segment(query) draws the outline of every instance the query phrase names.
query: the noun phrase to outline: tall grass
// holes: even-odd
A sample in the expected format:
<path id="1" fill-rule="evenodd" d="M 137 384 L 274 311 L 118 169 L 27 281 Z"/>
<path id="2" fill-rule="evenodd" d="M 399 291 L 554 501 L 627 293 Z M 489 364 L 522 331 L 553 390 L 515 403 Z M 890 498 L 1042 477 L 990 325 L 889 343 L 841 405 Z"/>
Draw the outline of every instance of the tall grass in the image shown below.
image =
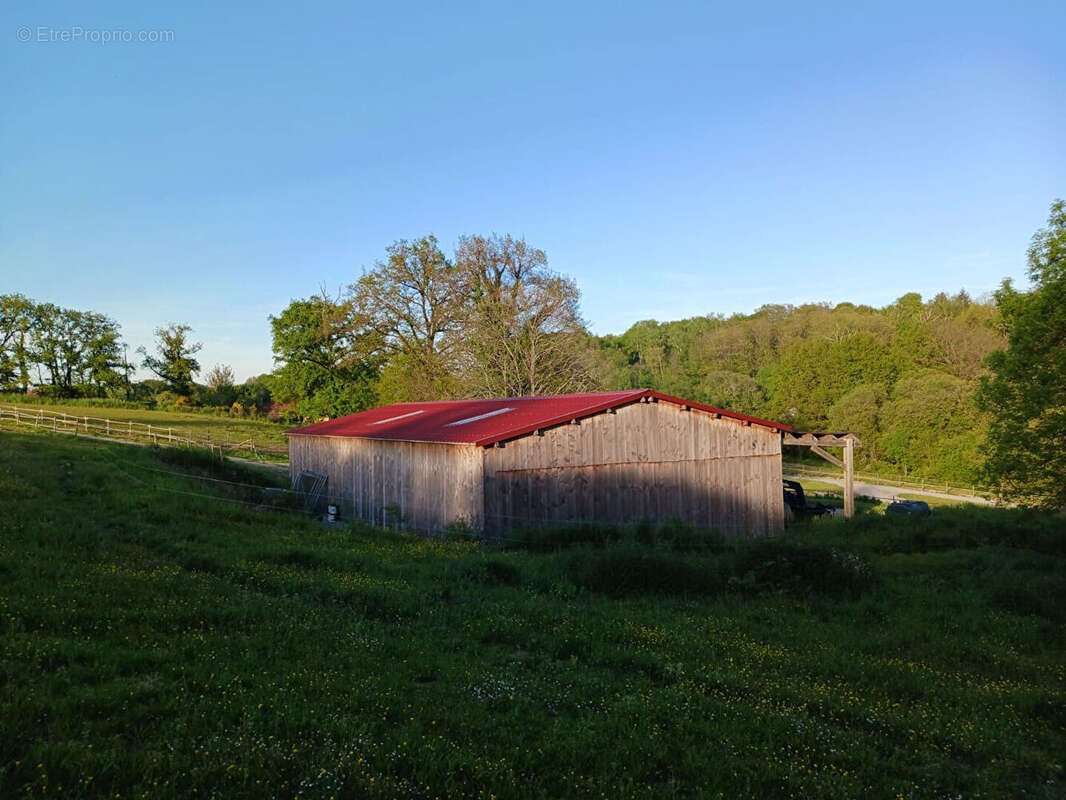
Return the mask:
<path id="1" fill-rule="evenodd" d="M 172 428 L 175 435 L 197 439 L 209 439 L 217 443 L 226 442 L 234 444 L 251 443 L 263 456 L 277 460 L 287 460 L 287 440 L 284 433 L 285 426 L 260 418 L 256 419 L 221 416 L 213 414 L 143 408 L 135 404 L 121 407 L 109 406 L 91 410 L 79 400 L 73 401 L 47 402 L 48 411 L 80 418 L 87 416 L 91 419 L 108 419 L 114 422 L 148 424 L 160 428 Z M 0 428 L 15 429 L 15 424 L 7 419 Z M 255 451 L 249 448 L 240 454 L 251 456 Z M 22 405 L 21 401 L 15 401 L 13 405 Z M 23 426 L 19 430 L 28 430 Z"/>
<path id="2" fill-rule="evenodd" d="M 1054 796 L 1061 793 L 1066 736 L 1063 519 L 994 509 L 946 510 L 925 521 L 881 518 L 813 526 L 778 540 L 675 547 L 679 532 L 649 541 L 590 530 L 547 552 L 414 537 L 362 527 L 325 527 L 304 517 L 255 511 L 204 477 L 255 483 L 255 473 L 164 452 L 54 436 L 0 433 L 0 796 L 148 797 L 860 797 Z"/>

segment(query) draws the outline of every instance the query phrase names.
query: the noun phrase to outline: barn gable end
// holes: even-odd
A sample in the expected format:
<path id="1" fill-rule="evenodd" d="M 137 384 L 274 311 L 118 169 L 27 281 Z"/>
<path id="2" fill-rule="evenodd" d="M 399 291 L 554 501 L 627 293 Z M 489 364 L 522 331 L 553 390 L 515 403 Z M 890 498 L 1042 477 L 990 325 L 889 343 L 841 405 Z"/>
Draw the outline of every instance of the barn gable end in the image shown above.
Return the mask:
<path id="1" fill-rule="evenodd" d="M 612 410 L 507 442 L 503 448 L 485 449 L 484 484 L 485 529 L 492 532 L 578 520 L 622 522 L 679 520 L 728 533 L 770 534 L 783 528 L 781 489 L 781 445 L 778 431 L 667 402 L 636 402 Z"/>
<path id="2" fill-rule="evenodd" d="M 482 449 L 475 446 L 320 436 L 291 436 L 290 441 L 290 461 L 293 474 L 309 469 L 329 475 L 328 493 L 334 502 L 340 501 L 345 513 L 356 519 L 379 525 L 395 525 L 422 531 L 438 531 L 455 522 L 461 522 L 479 530 L 482 525 Z"/>

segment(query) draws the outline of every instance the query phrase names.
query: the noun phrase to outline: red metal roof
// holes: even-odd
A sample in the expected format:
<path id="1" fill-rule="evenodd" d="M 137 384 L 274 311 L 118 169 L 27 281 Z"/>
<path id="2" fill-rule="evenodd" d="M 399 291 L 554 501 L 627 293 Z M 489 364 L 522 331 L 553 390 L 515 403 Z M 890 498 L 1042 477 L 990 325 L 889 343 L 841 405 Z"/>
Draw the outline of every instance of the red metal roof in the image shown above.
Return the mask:
<path id="1" fill-rule="evenodd" d="M 673 397 L 645 389 L 623 391 L 528 397 L 399 403 L 367 410 L 351 415 L 286 431 L 289 435 L 310 435 L 463 444 L 486 446 L 636 402 L 649 398 L 710 412 L 780 431 L 791 431 L 789 426 Z"/>

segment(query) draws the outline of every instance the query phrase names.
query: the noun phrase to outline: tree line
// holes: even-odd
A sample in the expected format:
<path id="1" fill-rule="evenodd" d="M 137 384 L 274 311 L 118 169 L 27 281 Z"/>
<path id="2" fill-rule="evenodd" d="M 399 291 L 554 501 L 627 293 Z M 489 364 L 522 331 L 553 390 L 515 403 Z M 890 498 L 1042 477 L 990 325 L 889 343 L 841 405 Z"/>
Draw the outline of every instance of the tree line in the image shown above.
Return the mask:
<path id="1" fill-rule="evenodd" d="M 217 364 L 203 386 L 193 380 L 200 370 L 189 326 L 175 323 L 156 330 L 155 352 L 139 347 L 140 363 L 157 377 L 131 385 L 117 324 L 105 316 L 35 303 L 19 295 L 0 296 L 0 389 L 68 396 L 127 396 L 156 402 L 261 411 L 291 422 L 339 416 L 389 402 L 470 397 L 496 397 L 644 387 L 812 430 L 854 431 L 863 441 L 858 464 L 962 483 L 990 481 L 1015 494 L 1066 502 L 1066 209 L 1058 200 L 1027 253 L 1032 289 L 1018 292 L 1007 280 L 991 299 L 941 293 L 928 300 L 912 292 L 881 308 L 849 303 L 765 306 L 750 314 L 704 316 L 674 321 L 641 320 L 619 335 L 591 336 L 580 314 L 580 294 L 574 281 L 551 270 L 545 252 L 509 235 L 463 236 L 449 255 L 433 235 L 392 243 L 381 260 L 336 295 L 323 291 L 293 302 L 269 319 L 276 369 L 236 387 L 231 369 Z"/>
<path id="2" fill-rule="evenodd" d="M 837 305 L 767 306 L 747 315 L 711 315 L 669 322 L 641 321 L 620 335 L 592 336 L 579 314 L 579 293 L 573 281 L 550 270 L 544 252 L 517 238 L 493 235 L 461 237 L 453 254 L 446 256 L 433 236 L 395 242 L 377 264 L 335 297 L 323 293 L 293 302 L 271 321 L 276 362 L 272 387 L 276 398 L 291 402 L 299 416 L 309 419 L 344 415 L 381 403 L 474 396 L 510 396 L 644 387 L 812 430 L 850 430 L 862 438 L 861 463 L 888 465 L 900 472 L 977 483 L 988 420 L 975 403 L 986 357 L 1006 343 L 994 301 L 941 294 L 927 301 L 912 293 L 881 309 L 847 303 Z"/>
<path id="3" fill-rule="evenodd" d="M 49 302 L 39 303 L 20 294 L 0 295 L 0 392 L 36 395 L 54 399 L 81 398 L 139 403 L 151 406 L 203 406 L 248 409 L 268 413 L 273 399 L 260 376 L 236 387 L 231 367 L 220 364 L 209 370 L 203 385 L 194 380 L 202 369 L 195 357 L 203 345 L 191 340 L 192 327 L 174 322 L 154 330 L 154 350 L 141 346 L 135 350 L 136 363 L 131 362 L 117 322 L 101 313 L 59 307 Z M 134 381 L 130 377 L 139 364 L 155 377 Z"/>
<path id="4" fill-rule="evenodd" d="M 50 303 L 37 303 L 19 294 L 0 295 L 0 389 L 27 392 L 31 386 L 45 386 L 59 396 L 105 396 L 123 386 L 125 373 L 118 324 L 103 314 L 59 307 Z"/>
<path id="5" fill-rule="evenodd" d="M 992 301 L 975 301 L 964 292 L 952 296 L 941 294 L 925 302 L 918 294 L 907 294 L 882 309 L 846 303 L 836 305 L 766 306 L 751 314 L 726 318 L 710 316 L 665 323 L 639 322 L 622 335 L 601 337 L 598 341 L 606 362 L 606 384 L 619 387 L 649 386 L 671 394 L 788 423 L 802 430 L 856 432 L 864 446 L 856 453 L 860 465 L 884 464 L 901 473 L 979 483 L 980 447 L 985 439 L 987 420 L 975 401 L 987 355 L 1004 345 L 1004 335 L 996 328 L 997 310 Z"/>
<path id="6" fill-rule="evenodd" d="M 273 391 L 305 418 L 337 416 L 387 402 L 473 396 L 505 396 L 645 387 L 817 431 L 852 431 L 863 440 L 858 464 L 957 483 L 994 483 L 1019 495 L 1066 500 L 1066 362 L 1066 310 L 1066 214 L 1058 201 L 1027 254 L 1033 289 L 1019 293 L 1007 281 L 993 297 L 976 299 L 963 292 L 926 299 L 912 292 L 881 308 L 850 303 L 765 306 L 750 314 L 710 315 L 668 322 L 642 320 L 620 335 L 592 336 L 581 318 L 576 284 L 549 269 L 544 252 L 510 236 L 465 236 L 448 256 L 433 236 L 395 242 L 377 264 L 337 296 L 318 295 L 295 301 L 271 321 L 275 359 Z"/>

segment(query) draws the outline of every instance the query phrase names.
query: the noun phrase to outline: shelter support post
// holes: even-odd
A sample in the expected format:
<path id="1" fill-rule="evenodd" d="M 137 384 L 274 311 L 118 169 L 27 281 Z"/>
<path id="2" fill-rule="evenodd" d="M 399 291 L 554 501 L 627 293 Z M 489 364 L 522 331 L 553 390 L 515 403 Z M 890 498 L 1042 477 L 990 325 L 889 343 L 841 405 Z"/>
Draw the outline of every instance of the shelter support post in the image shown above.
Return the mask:
<path id="1" fill-rule="evenodd" d="M 854 514 L 854 440 L 848 439 L 844 447 L 844 511 L 845 517 L 850 519 Z"/>
<path id="2" fill-rule="evenodd" d="M 825 460 L 844 470 L 844 513 L 846 518 L 851 518 L 854 514 L 854 448 L 861 445 L 861 441 L 851 433 L 825 433 L 793 432 L 783 434 L 782 444 L 794 446 L 805 446 Z M 839 447 L 843 449 L 843 461 L 827 452 L 824 447 Z"/>

